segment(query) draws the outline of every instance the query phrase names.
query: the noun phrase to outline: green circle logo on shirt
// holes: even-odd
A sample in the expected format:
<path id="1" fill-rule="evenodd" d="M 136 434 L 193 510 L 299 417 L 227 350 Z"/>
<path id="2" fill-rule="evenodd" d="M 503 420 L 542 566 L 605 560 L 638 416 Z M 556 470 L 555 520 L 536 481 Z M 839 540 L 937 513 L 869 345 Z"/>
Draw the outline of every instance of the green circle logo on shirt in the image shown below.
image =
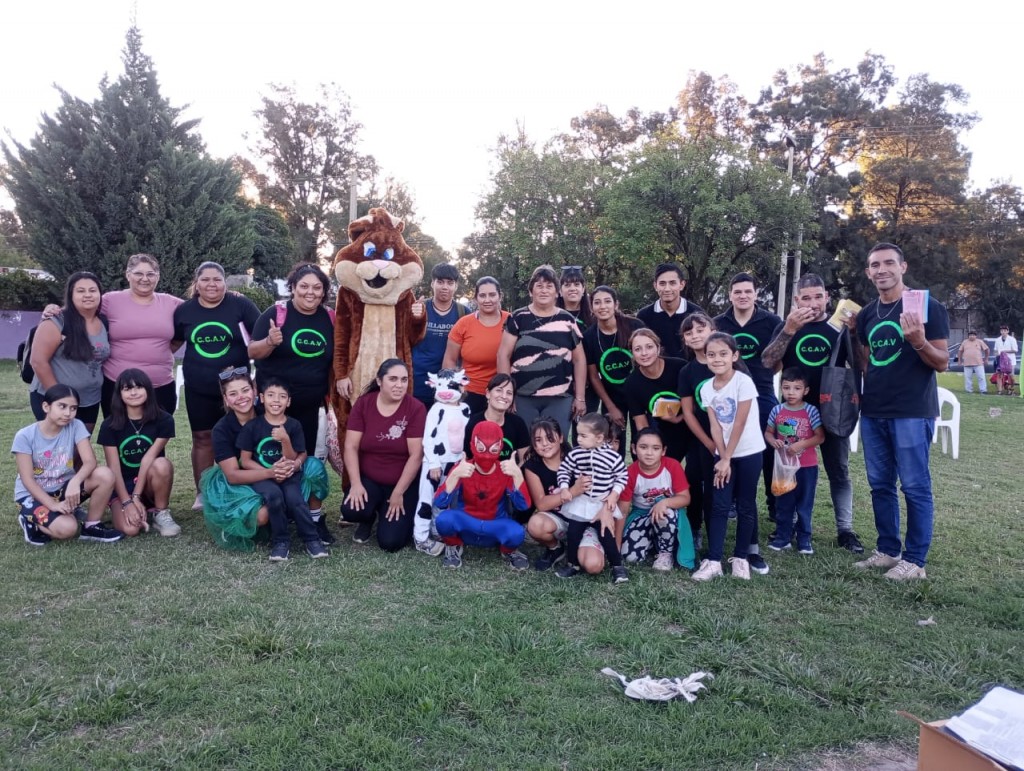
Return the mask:
<path id="1" fill-rule="evenodd" d="M 701 394 L 702 389 L 705 384 L 714 378 L 710 377 L 699 382 L 695 390 L 695 394 L 694 394 L 697 406 L 702 410 L 707 412 L 707 408 L 702 401 Z"/>
<path id="2" fill-rule="evenodd" d="M 887 366 L 896 360 L 901 355 L 904 338 L 903 331 L 899 324 L 893 321 L 883 321 L 870 330 L 868 337 L 868 341 L 870 352 L 870 363 L 876 366 Z"/>
<path id="3" fill-rule="evenodd" d="M 257 461 L 266 468 L 271 468 L 282 456 L 281 443 L 271 437 L 266 437 L 259 442 L 255 450 L 254 455 Z"/>
<path id="4" fill-rule="evenodd" d="M 670 391 L 662 391 L 653 395 L 649 401 L 647 412 L 653 415 L 656 403 L 659 399 L 663 398 L 678 401 L 680 397 L 677 393 Z"/>
<path id="5" fill-rule="evenodd" d="M 502 442 L 503 446 L 499 456 L 499 461 L 507 460 L 514 456 L 515 450 L 511 441 L 511 440 L 503 436 Z"/>
<path id="6" fill-rule="evenodd" d="M 233 339 L 233 335 L 229 327 L 219 322 L 209 321 L 196 326 L 191 333 L 190 340 L 196 353 L 205 358 L 214 359 L 222 357 L 229 351 Z"/>
<path id="7" fill-rule="evenodd" d="M 630 351 L 619 347 L 612 347 L 602 353 L 598 365 L 599 373 L 604 380 L 615 385 L 622 385 L 632 370 L 632 355 Z"/>
<path id="8" fill-rule="evenodd" d="M 323 334 L 318 331 L 313 329 L 304 328 L 296 331 L 291 338 L 291 347 L 293 352 L 298 356 L 304 358 L 314 358 L 325 354 L 327 344 L 326 339 Z"/>
<path id="9" fill-rule="evenodd" d="M 140 467 L 141 461 L 146 453 L 154 444 L 153 440 L 142 434 L 137 433 L 125 438 L 118 447 L 118 451 L 121 463 L 128 468 L 136 469 Z"/>
<path id="10" fill-rule="evenodd" d="M 818 334 L 808 334 L 798 340 L 796 347 L 796 356 L 801 363 L 809 367 L 821 367 L 829 361 L 831 352 L 831 343 L 825 336 Z"/>
<path id="11" fill-rule="evenodd" d="M 734 338 L 742 359 L 746 360 L 751 358 L 757 354 L 761 344 L 759 340 L 754 336 L 748 333 L 741 332 L 734 335 Z"/>

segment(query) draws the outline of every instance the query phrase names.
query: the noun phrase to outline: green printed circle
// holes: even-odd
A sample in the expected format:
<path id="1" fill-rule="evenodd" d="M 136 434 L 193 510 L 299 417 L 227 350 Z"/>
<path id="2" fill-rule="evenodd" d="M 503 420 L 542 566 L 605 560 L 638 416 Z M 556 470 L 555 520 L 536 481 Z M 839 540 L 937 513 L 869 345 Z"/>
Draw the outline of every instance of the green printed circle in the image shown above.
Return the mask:
<path id="1" fill-rule="evenodd" d="M 831 344 L 827 337 L 819 334 L 808 334 L 799 339 L 796 346 L 796 355 L 799 361 L 809 367 L 820 367 L 829 361 L 831 352 Z"/>
<path id="2" fill-rule="evenodd" d="M 327 346 L 327 341 L 323 334 L 313 329 L 303 328 L 296 331 L 292 336 L 290 344 L 293 352 L 296 355 L 303 358 L 313 358 L 321 356 L 325 354 Z"/>
<path id="3" fill-rule="evenodd" d="M 126 467 L 136 469 L 140 467 L 141 461 L 145 454 L 154 444 L 153 440 L 142 434 L 137 433 L 125 438 L 118 447 L 118 453 L 122 464 Z M 129 443 L 134 443 L 134 446 L 129 446 Z"/>
<path id="4" fill-rule="evenodd" d="M 254 454 L 258 462 L 266 468 L 271 468 L 277 460 L 281 458 L 282 453 L 280 443 L 271 437 L 266 437 L 260 441 L 255 450 Z"/>
<path id="5" fill-rule="evenodd" d="M 670 391 L 662 391 L 653 395 L 649 401 L 648 412 L 653 416 L 655 405 L 658 399 L 663 398 L 670 399 L 678 401 L 680 397 L 677 393 Z"/>
<path id="6" fill-rule="evenodd" d="M 699 382 L 695 391 L 695 400 L 698 407 L 705 412 L 707 412 L 707 408 L 702 401 L 701 394 L 702 389 L 705 384 L 713 379 L 713 377 L 709 377 Z"/>
<path id="7" fill-rule="evenodd" d="M 759 340 L 755 336 L 748 333 L 740 332 L 733 336 L 742 359 L 746 360 L 756 355 L 761 344 Z M 752 341 L 752 344 L 746 341 Z"/>
<path id="8" fill-rule="evenodd" d="M 904 338 L 902 329 L 896 321 L 883 321 L 870 330 L 868 337 L 868 342 L 870 350 L 870 362 L 876 366 L 887 366 L 896 360 L 901 355 Z M 886 327 L 892 327 L 898 337 L 898 343 L 896 337 L 887 337 L 879 339 L 878 332 Z M 894 346 L 896 351 L 886 358 L 876 357 L 876 352 L 883 348 L 889 348 Z"/>
<path id="9" fill-rule="evenodd" d="M 599 373 L 604 380 L 615 385 L 622 385 L 632 370 L 632 362 L 633 358 L 631 352 L 623 348 L 615 346 L 603 352 L 598 363 Z"/>
<path id="10" fill-rule="evenodd" d="M 214 359 L 224 356 L 230 349 L 233 339 L 233 335 L 229 327 L 219 322 L 209 321 L 198 325 L 194 328 L 190 336 L 190 341 L 196 353 L 205 358 Z"/>

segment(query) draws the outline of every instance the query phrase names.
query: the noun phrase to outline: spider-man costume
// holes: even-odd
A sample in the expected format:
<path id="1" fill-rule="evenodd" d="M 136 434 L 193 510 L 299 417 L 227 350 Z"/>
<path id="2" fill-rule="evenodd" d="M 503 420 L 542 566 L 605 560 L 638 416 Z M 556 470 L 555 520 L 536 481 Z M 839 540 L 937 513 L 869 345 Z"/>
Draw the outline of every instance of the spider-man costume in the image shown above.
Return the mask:
<path id="1" fill-rule="evenodd" d="M 499 546 L 503 553 L 511 552 L 521 545 L 525 536 L 525 528 L 511 517 L 511 506 L 525 510 L 532 504 L 524 481 L 517 486 L 515 481 L 501 470 L 498 463 L 503 437 L 502 428 L 492 421 L 482 421 L 474 428 L 471 437 L 474 471 L 469 477 L 461 479 L 452 492 L 447 491 L 446 479 L 442 483 L 434 497 L 434 504 L 442 511 L 436 516 L 435 524 L 440 540 L 447 545 Z"/>

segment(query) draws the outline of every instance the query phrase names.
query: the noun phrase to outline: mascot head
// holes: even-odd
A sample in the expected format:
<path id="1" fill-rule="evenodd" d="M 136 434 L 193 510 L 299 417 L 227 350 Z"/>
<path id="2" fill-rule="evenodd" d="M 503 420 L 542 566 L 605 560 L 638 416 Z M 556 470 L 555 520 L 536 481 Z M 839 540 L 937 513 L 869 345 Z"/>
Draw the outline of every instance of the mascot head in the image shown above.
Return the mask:
<path id="1" fill-rule="evenodd" d="M 402 236 L 404 221 L 394 217 L 382 208 L 372 208 L 368 215 L 352 222 L 347 231 L 352 242 L 338 251 L 334 263 L 334 272 L 341 286 L 357 294 L 365 305 L 396 305 L 401 295 L 418 284 L 423 275 L 423 265 L 417 253 L 409 247 Z"/>
<path id="2" fill-rule="evenodd" d="M 490 473 L 498 463 L 503 443 L 503 432 L 499 425 L 491 421 L 483 420 L 474 427 L 471 437 L 471 443 L 473 454 L 473 462 L 483 473 Z"/>
<path id="3" fill-rule="evenodd" d="M 437 373 L 428 373 L 427 384 L 435 391 L 435 401 L 444 404 L 456 404 L 461 400 L 464 387 L 470 382 L 463 370 L 442 369 Z"/>

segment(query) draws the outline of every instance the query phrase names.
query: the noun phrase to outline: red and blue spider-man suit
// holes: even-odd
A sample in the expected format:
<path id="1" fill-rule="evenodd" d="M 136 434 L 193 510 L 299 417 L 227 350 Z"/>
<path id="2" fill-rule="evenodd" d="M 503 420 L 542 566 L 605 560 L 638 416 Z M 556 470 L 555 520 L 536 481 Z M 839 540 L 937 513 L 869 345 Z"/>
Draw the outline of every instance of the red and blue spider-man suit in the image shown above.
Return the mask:
<path id="1" fill-rule="evenodd" d="M 511 506 L 525 511 L 531 505 L 528 491 L 521 477 L 519 482 L 503 472 L 498 463 L 503 437 L 502 428 L 492 421 L 482 421 L 474 428 L 471 439 L 473 449 L 472 474 L 460 479 L 452 491 L 448 491 L 447 478 L 443 481 L 434 497 L 434 505 L 441 510 L 435 520 L 435 526 L 441 541 L 447 545 L 499 546 L 502 553 L 510 553 L 523 543 L 526 529 L 511 517 Z M 449 472 L 456 475 L 458 468 L 469 461 L 464 461 Z"/>

